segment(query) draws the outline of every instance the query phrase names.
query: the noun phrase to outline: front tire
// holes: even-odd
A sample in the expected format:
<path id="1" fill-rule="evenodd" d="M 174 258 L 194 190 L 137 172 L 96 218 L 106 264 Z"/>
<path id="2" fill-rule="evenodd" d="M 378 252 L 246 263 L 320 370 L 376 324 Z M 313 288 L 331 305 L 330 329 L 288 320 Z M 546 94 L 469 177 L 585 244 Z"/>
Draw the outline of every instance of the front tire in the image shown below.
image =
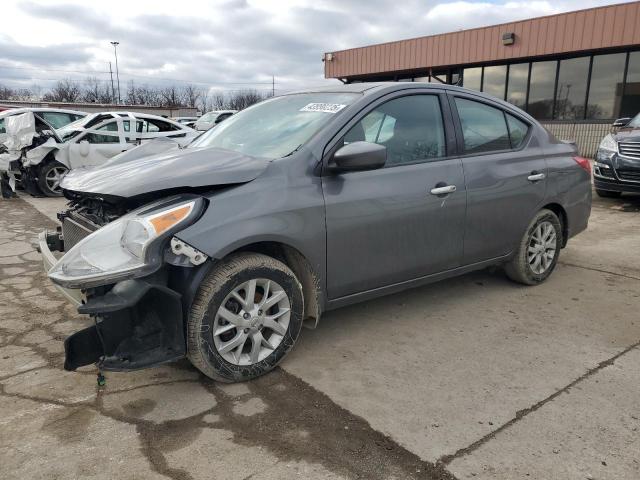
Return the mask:
<path id="1" fill-rule="evenodd" d="M 618 198 L 621 196 L 621 192 L 615 191 L 610 191 L 606 190 L 596 189 L 596 193 L 599 197 L 606 198 Z"/>
<path id="2" fill-rule="evenodd" d="M 235 382 L 253 379 L 270 371 L 279 363 L 294 345 L 301 330 L 304 310 L 302 287 L 293 273 L 284 263 L 262 254 L 250 253 L 240 253 L 223 260 L 213 268 L 201 283 L 189 313 L 187 324 L 187 347 L 188 357 L 192 364 L 208 377 L 223 382 Z"/>
<path id="3" fill-rule="evenodd" d="M 549 210 L 543 208 L 532 220 L 521 240 L 515 255 L 505 266 L 505 271 L 508 277 L 513 281 L 527 285 L 538 285 L 546 280 L 555 268 L 563 242 L 562 226 L 556 214 Z"/>
<path id="4" fill-rule="evenodd" d="M 62 196 L 62 190 L 59 186 L 63 176 L 70 170 L 66 166 L 56 161 L 49 161 L 40 167 L 38 178 L 38 186 L 44 195 L 51 197 L 58 197 Z"/>

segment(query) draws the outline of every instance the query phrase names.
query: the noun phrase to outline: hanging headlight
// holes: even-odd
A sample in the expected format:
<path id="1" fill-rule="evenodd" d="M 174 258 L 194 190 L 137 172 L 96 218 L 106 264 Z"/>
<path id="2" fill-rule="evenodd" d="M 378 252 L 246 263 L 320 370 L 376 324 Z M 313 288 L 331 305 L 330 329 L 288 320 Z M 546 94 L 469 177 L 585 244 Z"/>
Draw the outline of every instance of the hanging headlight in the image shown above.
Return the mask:
<path id="1" fill-rule="evenodd" d="M 203 206 L 202 199 L 193 199 L 186 202 L 173 203 L 168 206 L 154 208 L 146 206 L 132 212 L 106 225 L 85 238 L 64 255 L 50 270 L 48 275 L 51 280 L 67 288 L 84 288 L 108 284 L 130 278 L 146 275 L 154 271 L 161 263 L 162 257 L 161 252 L 153 248 L 158 240 L 165 238 L 176 231 L 189 225 L 199 214 Z"/>

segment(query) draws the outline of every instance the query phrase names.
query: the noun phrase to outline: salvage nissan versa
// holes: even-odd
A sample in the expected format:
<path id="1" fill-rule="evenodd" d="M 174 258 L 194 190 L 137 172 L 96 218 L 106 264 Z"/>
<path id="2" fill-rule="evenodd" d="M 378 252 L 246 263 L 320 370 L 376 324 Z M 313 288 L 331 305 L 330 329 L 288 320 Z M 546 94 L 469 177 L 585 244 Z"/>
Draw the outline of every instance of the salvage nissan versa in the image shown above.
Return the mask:
<path id="1" fill-rule="evenodd" d="M 575 146 L 556 140 L 530 116 L 511 105 L 488 96 L 452 86 L 414 83 L 356 84 L 274 97 L 236 114 L 186 147 L 70 174 L 61 184 L 71 207 L 60 215 L 61 231 L 40 234 L 40 246 L 51 280 L 78 304 L 78 312 L 91 316 L 93 325 L 66 338 L 66 370 L 94 363 L 104 370 L 133 370 L 185 357 L 212 379 L 230 382 L 255 378 L 273 369 L 294 345 L 304 323 L 313 327 L 325 311 L 489 266 L 502 265 L 511 280 L 533 286 L 547 280 L 569 238 L 586 229 L 591 207 L 590 162 L 577 156 Z M 66 253 L 56 258 L 52 250 Z"/>

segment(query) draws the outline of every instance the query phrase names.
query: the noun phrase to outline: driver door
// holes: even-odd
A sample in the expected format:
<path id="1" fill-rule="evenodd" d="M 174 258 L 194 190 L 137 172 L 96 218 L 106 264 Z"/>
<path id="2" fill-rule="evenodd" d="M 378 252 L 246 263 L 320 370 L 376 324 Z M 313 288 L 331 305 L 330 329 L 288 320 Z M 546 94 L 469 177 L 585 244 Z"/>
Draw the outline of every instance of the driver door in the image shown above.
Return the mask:
<path id="1" fill-rule="evenodd" d="M 380 100 L 345 132 L 332 152 L 346 143 L 365 140 L 387 147 L 386 167 L 375 170 L 322 175 L 325 200 L 327 241 L 327 278 L 329 299 L 334 299 L 411 280 L 460 266 L 462 260 L 466 195 L 461 160 L 448 157 L 455 141 L 448 104 L 442 94 L 426 93 L 398 96 L 386 101 Z M 431 191 L 444 186 L 456 188 L 447 194 L 436 194 Z"/>

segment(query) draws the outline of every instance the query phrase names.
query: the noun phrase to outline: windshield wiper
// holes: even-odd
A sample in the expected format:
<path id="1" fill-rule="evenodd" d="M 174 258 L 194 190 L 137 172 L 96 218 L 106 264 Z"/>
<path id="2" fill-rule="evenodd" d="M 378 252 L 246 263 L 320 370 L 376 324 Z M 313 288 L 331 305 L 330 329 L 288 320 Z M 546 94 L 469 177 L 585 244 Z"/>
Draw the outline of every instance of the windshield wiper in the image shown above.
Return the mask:
<path id="1" fill-rule="evenodd" d="M 299 144 L 294 150 L 280 158 L 284 158 L 292 155 L 296 152 L 301 148 L 303 144 Z"/>

